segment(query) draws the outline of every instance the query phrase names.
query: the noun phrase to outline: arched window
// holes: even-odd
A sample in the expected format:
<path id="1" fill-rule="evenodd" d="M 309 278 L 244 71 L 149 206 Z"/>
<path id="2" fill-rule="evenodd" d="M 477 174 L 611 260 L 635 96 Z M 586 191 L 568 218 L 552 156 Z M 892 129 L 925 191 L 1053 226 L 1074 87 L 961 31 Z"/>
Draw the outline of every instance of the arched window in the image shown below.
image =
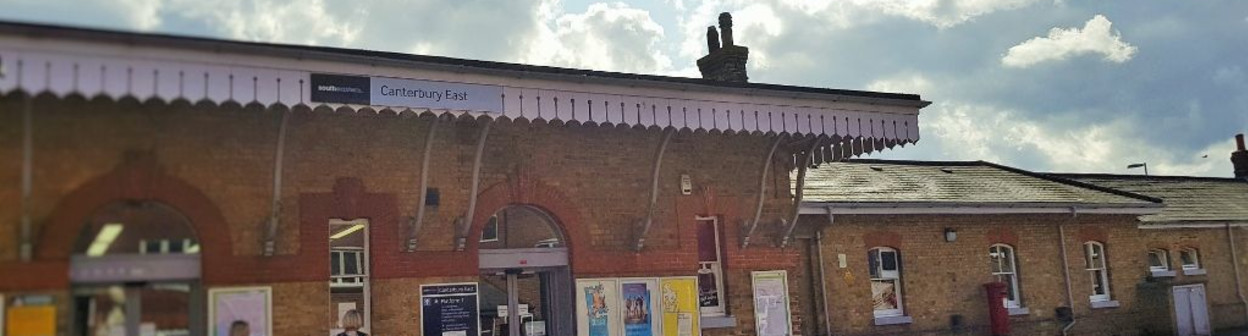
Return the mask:
<path id="1" fill-rule="evenodd" d="M 1152 249 L 1148 251 L 1149 269 L 1153 273 L 1170 271 L 1168 251 L 1164 249 Z"/>
<path id="2" fill-rule="evenodd" d="M 990 264 L 992 274 L 996 280 L 1007 285 L 1007 295 L 1003 302 L 1006 308 L 1021 308 L 1021 299 L 1017 274 L 1017 266 L 1013 246 L 1002 244 L 991 245 L 989 250 Z"/>
<path id="3" fill-rule="evenodd" d="M 872 294 L 874 305 L 874 317 L 884 317 L 903 316 L 902 292 L 900 275 L 901 267 L 901 260 L 899 252 L 895 249 L 887 247 L 876 247 L 869 250 L 868 260 Z"/>
<path id="4" fill-rule="evenodd" d="M 1092 293 L 1089 297 L 1090 301 L 1095 302 L 1099 302 L 1110 301 L 1111 293 L 1104 244 L 1094 241 L 1089 241 L 1084 244 L 1085 248 L 1085 259 L 1086 269 L 1091 277 Z"/>
<path id="5" fill-rule="evenodd" d="M 1200 258 L 1198 249 L 1188 247 L 1180 250 L 1180 258 L 1183 271 L 1197 270 L 1201 269 Z"/>

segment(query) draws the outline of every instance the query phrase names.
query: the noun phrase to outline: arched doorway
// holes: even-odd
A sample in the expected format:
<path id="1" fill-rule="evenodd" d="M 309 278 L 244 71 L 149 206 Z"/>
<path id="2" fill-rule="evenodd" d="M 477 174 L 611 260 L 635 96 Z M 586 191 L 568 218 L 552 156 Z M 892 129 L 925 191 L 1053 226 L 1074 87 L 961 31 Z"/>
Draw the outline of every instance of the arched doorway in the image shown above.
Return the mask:
<path id="1" fill-rule="evenodd" d="M 75 242 L 71 262 L 70 275 L 74 305 L 72 335 L 203 335 L 202 293 L 200 286 L 200 242 L 189 219 L 179 211 L 166 204 L 153 201 L 127 201 L 112 202 L 96 210 L 86 218 Z"/>
<path id="2" fill-rule="evenodd" d="M 497 211 L 487 220 L 479 238 L 479 263 L 482 275 L 481 316 L 483 335 L 571 335 L 574 331 L 575 321 L 573 317 L 574 304 L 566 236 L 553 216 L 538 208 L 526 205 L 509 205 Z"/>

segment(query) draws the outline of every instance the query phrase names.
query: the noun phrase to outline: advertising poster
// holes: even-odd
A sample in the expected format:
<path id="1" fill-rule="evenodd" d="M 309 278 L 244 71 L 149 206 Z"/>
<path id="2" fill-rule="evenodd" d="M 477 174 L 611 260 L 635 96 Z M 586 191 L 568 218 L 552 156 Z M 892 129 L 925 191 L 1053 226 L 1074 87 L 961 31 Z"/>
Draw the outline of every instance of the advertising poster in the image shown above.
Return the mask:
<path id="1" fill-rule="evenodd" d="M 662 332 L 659 327 L 660 315 L 658 285 L 657 279 L 620 279 L 620 292 L 622 297 L 623 309 L 624 336 L 657 336 Z"/>
<path id="2" fill-rule="evenodd" d="M 421 319 L 423 335 L 436 336 L 478 336 L 480 332 L 478 283 L 452 283 L 450 284 L 430 284 L 421 286 Z"/>
<path id="3" fill-rule="evenodd" d="M 250 336 L 271 336 L 272 325 L 271 314 L 271 287 L 237 287 L 235 288 L 214 288 L 209 290 L 209 320 L 211 321 L 209 334 L 215 336 L 229 336 L 231 329 L 236 323 L 245 324 Z"/>
<path id="4" fill-rule="evenodd" d="M 662 315 L 662 336 L 700 336 L 700 317 L 698 301 L 697 277 L 674 277 L 672 278 L 664 278 L 660 280 Z"/>
<path id="5" fill-rule="evenodd" d="M 789 301 L 787 283 L 787 275 L 785 271 L 760 271 L 752 272 L 752 282 L 757 336 L 791 336 L 791 324 L 789 318 Z"/>
<path id="6" fill-rule="evenodd" d="M 579 279 L 576 286 L 578 335 L 583 336 L 618 336 L 621 328 L 621 307 L 617 281 L 609 279 Z"/>
<path id="7" fill-rule="evenodd" d="M 36 306 L 20 306 L 8 308 L 5 319 L 6 323 L 5 328 L 5 335 L 17 336 L 52 336 L 56 335 L 56 330 L 55 307 L 50 305 L 38 305 Z"/>

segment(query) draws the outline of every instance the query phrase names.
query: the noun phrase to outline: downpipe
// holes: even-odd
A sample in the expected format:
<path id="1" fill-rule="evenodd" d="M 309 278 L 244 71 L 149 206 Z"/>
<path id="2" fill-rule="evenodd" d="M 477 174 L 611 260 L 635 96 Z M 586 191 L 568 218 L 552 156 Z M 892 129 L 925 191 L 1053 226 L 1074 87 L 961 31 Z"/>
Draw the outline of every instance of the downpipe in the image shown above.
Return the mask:
<path id="1" fill-rule="evenodd" d="M 1076 314 L 1074 313 L 1073 304 L 1073 293 L 1071 285 L 1071 281 L 1068 261 L 1067 256 L 1067 248 L 1064 230 L 1064 224 L 1058 224 L 1060 246 L 1064 278 L 1066 289 L 1067 306 L 1072 310 L 1070 315 L 1071 321 L 1063 327 L 1061 331 L 1063 336 L 1067 336 L 1070 329 L 1074 327 L 1077 322 Z M 1072 210 L 1072 219 L 1076 216 L 1073 208 Z"/>
<path id="2" fill-rule="evenodd" d="M 1234 231 L 1231 224 L 1227 222 L 1226 226 L 1228 243 L 1231 250 L 1231 255 L 1236 286 L 1236 292 L 1238 298 L 1245 309 L 1245 321 L 1248 322 L 1248 301 L 1245 297 L 1243 289 L 1243 283 L 1241 279 L 1239 264 L 1239 258 L 1234 237 Z"/>

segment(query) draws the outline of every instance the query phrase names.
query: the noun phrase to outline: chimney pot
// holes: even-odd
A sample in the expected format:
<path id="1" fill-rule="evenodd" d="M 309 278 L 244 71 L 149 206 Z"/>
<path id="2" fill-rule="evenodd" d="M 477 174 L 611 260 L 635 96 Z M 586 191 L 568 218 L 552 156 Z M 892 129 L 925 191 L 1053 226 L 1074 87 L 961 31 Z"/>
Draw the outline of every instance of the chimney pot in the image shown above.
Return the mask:
<path id="1" fill-rule="evenodd" d="M 1245 179 L 1248 180 L 1248 150 L 1245 149 L 1244 135 L 1242 133 L 1235 136 L 1237 148 L 1237 150 L 1231 153 L 1231 159 L 1235 178 Z"/>
<path id="2" fill-rule="evenodd" d="M 731 14 L 727 12 L 724 12 L 719 15 L 719 25 L 722 32 L 721 36 L 723 46 L 734 46 L 734 37 L 732 28 L 733 24 Z"/>
<path id="3" fill-rule="evenodd" d="M 719 35 L 714 26 L 708 26 L 707 35 L 708 53 L 714 53 L 718 51 L 721 47 L 719 39 Z"/>

